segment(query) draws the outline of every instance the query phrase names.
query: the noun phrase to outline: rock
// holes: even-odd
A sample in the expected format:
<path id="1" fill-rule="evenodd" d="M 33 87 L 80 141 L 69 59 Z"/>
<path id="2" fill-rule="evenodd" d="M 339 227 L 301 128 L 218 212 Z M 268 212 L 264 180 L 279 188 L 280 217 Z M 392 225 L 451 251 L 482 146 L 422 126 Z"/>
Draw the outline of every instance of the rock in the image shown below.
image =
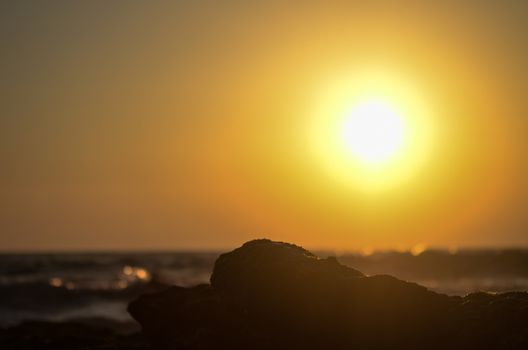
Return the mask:
<path id="1" fill-rule="evenodd" d="M 528 349 L 528 292 L 513 292 L 498 294 L 480 292 L 466 295 L 450 314 L 449 323 L 445 328 L 450 330 L 450 334 L 460 335 L 452 338 L 456 341 L 457 348 L 463 349 Z"/>
<path id="2" fill-rule="evenodd" d="M 231 310 L 228 305 L 210 285 L 200 285 L 192 288 L 172 287 L 162 292 L 153 294 L 146 294 L 129 304 L 128 311 L 142 326 L 143 333 L 149 337 L 153 343 L 161 348 L 173 347 L 179 349 L 249 348 L 259 337 L 248 328 L 244 319 L 239 315 Z"/>
<path id="3" fill-rule="evenodd" d="M 325 259 L 320 259 L 307 250 L 292 244 L 278 242 L 263 239 L 247 242 L 241 247 L 230 252 L 222 255 L 216 261 L 211 279 L 211 285 L 217 290 L 229 296 L 236 294 L 251 293 L 258 292 L 258 289 L 264 285 L 281 288 L 286 284 L 294 284 L 294 281 L 301 282 L 309 280 L 313 284 L 324 284 L 349 278 L 364 277 L 361 272 L 342 265 L 333 257 Z"/>
<path id="4" fill-rule="evenodd" d="M 211 277 L 211 284 L 188 288 L 174 287 L 159 293 L 144 295 L 129 305 L 129 312 L 141 324 L 144 335 L 161 348 L 173 347 L 183 349 L 309 349 L 332 348 L 389 349 L 500 349 L 504 348 L 521 349 L 528 348 L 527 322 L 528 318 L 528 297 L 526 293 L 496 295 L 474 294 L 463 298 L 434 293 L 419 285 L 403 281 L 387 275 L 367 276 L 356 270 L 342 265 L 334 258 L 320 259 L 308 251 L 295 245 L 267 240 L 255 240 L 219 257 Z"/>
<path id="5" fill-rule="evenodd" d="M 82 320 L 63 322 L 33 321 L 26 321 L 18 325 L 5 329 L 0 329 L 0 347 L 5 350 L 44 349 L 122 349 L 137 350 L 150 348 L 143 335 L 137 334 L 122 334 L 119 329 L 127 325 L 115 324 L 111 324 L 112 322 L 102 319 L 96 323 L 95 320 L 88 319 Z"/>
<path id="6" fill-rule="evenodd" d="M 235 308 L 247 312 L 250 320 L 256 320 L 259 326 L 268 329 L 283 338 L 300 338 L 313 337 L 312 343 L 330 336 L 340 342 L 356 342 L 360 339 L 376 336 L 397 337 L 412 337 L 424 327 L 432 327 L 441 313 L 446 310 L 451 301 L 449 297 L 435 293 L 413 283 L 404 282 L 390 276 L 379 276 L 367 277 L 358 271 L 340 264 L 335 258 L 321 259 L 304 249 L 294 245 L 266 240 L 254 240 L 231 252 L 221 255 L 216 262 L 211 279 L 211 286 Z"/>

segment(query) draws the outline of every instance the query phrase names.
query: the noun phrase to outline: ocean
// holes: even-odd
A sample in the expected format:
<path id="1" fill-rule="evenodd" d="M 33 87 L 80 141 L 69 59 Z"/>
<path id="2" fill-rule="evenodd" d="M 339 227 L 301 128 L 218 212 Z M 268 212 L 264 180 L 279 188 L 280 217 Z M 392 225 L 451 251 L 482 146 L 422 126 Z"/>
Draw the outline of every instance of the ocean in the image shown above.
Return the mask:
<path id="1" fill-rule="evenodd" d="M 120 322 L 132 321 L 126 310 L 128 303 L 142 293 L 158 290 L 168 285 L 190 286 L 208 282 L 219 252 L 189 252 L 131 253 L 106 253 L 14 254 L 0 254 L 0 327 L 15 325 L 25 320 L 40 320 L 63 321 L 75 319 L 103 318 Z M 367 274 L 390 274 L 403 279 L 421 284 L 433 290 L 452 295 L 463 295 L 476 291 L 500 292 L 516 290 L 528 291 L 528 250 L 444 251 L 427 251 L 414 255 L 409 252 L 380 252 L 369 255 L 352 253 L 339 255 L 338 260 Z M 321 251 L 320 256 L 330 255 Z"/>
<path id="2" fill-rule="evenodd" d="M 80 318 L 106 318 L 123 322 L 131 320 L 126 310 L 128 302 L 161 284 L 174 284 L 184 286 L 189 286 L 207 282 L 218 254 L 206 252 L 200 253 L 173 252 L 175 253 L 99 253 L 73 254 L 10 254 L 0 255 L 0 326 L 14 325 L 24 320 L 43 320 L 62 321 Z"/>

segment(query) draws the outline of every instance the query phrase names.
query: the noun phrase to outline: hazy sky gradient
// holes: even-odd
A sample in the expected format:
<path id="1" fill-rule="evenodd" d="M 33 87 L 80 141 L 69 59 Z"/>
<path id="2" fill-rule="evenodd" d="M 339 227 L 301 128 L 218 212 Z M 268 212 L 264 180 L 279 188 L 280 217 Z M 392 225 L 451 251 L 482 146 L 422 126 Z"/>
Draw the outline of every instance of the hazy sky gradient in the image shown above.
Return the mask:
<path id="1" fill-rule="evenodd" d="M 97 1 L 74 2 L 7 1 L 0 3 L 0 234 L 0 250 L 225 248 L 262 235 L 317 248 L 409 247 L 419 243 L 447 246 L 488 245 L 528 245 L 528 65 L 528 3 L 524 1 L 480 1 L 398 6 L 382 1 L 353 4 L 341 2 L 288 6 L 240 2 L 188 1 L 175 2 Z M 415 83 L 432 107 L 437 136 L 434 151 L 412 179 L 389 193 L 368 194 L 335 182 L 312 155 L 307 135 L 310 111 L 326 83 L 348 69 L 388 69 Z"/>

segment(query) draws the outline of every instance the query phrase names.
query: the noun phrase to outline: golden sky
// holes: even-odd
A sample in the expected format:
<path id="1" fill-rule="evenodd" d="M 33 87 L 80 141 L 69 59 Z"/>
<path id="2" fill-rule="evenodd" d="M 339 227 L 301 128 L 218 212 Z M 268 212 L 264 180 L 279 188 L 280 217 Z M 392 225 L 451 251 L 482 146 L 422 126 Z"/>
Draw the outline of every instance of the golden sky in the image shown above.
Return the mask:
<path id="1" fill-rule="evenodd" d="M 396 6 L 391 1 L 353 2 L 337 1 L 305 2 L 287 6 L 261 2 L 182 1 L 178 2 L 93 1 L 87 2 L 5 2 L 0 5 L 0 162 L 0 250 L 185 249 L 213 249 L 231 247 L 258 236 L 290 241 L 312 248 L 352 249 L 371 248 L 407 248 L 419 244 L 445 246 L 528 246 L 528 65 L 528 1 L 508 1 L 404 2 Z M 367 90 L 373 85 L 386 98 L 410 107 L 402 110 L 402 120 L 418 120 L 427 128 L 417 128 L 413 135 L 421 139 L 385 168 L 372 173 L 344 166 L 345 156 L 326 142 L 325 125 L 339 118 L 334 109 L 353 91 Z"/>

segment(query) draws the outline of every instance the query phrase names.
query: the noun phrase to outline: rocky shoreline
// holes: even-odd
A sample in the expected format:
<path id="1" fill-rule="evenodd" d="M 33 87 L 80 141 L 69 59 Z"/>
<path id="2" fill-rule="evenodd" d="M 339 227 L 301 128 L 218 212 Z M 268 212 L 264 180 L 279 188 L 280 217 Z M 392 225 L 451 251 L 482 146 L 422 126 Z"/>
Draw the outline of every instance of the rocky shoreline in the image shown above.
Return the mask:
<path id="1" fill-rule="evenodd" d="M 174 286 L 155 293 L 144 294 L 130 304 L 128 310 L 141 327 L 139 331 L 114 324 L 99 322 L 70 322 L 66 323 L 28 322 L 0 331 L 0 348 L 5 349 L 215 349 L 412 349 L 528 349 L 528 294 L 523 292 L 496 294 L 474 293 L 464 297 L 454 297 L 429 291 L 424 287 L 386 275 L 368 276 L 359 271 L 342 265 L 334 258 L 321 259 L 299 246 L 267 240 L 255 240 L 219 257 L 216 261 L 210 284 L 186 288 Z"/>

